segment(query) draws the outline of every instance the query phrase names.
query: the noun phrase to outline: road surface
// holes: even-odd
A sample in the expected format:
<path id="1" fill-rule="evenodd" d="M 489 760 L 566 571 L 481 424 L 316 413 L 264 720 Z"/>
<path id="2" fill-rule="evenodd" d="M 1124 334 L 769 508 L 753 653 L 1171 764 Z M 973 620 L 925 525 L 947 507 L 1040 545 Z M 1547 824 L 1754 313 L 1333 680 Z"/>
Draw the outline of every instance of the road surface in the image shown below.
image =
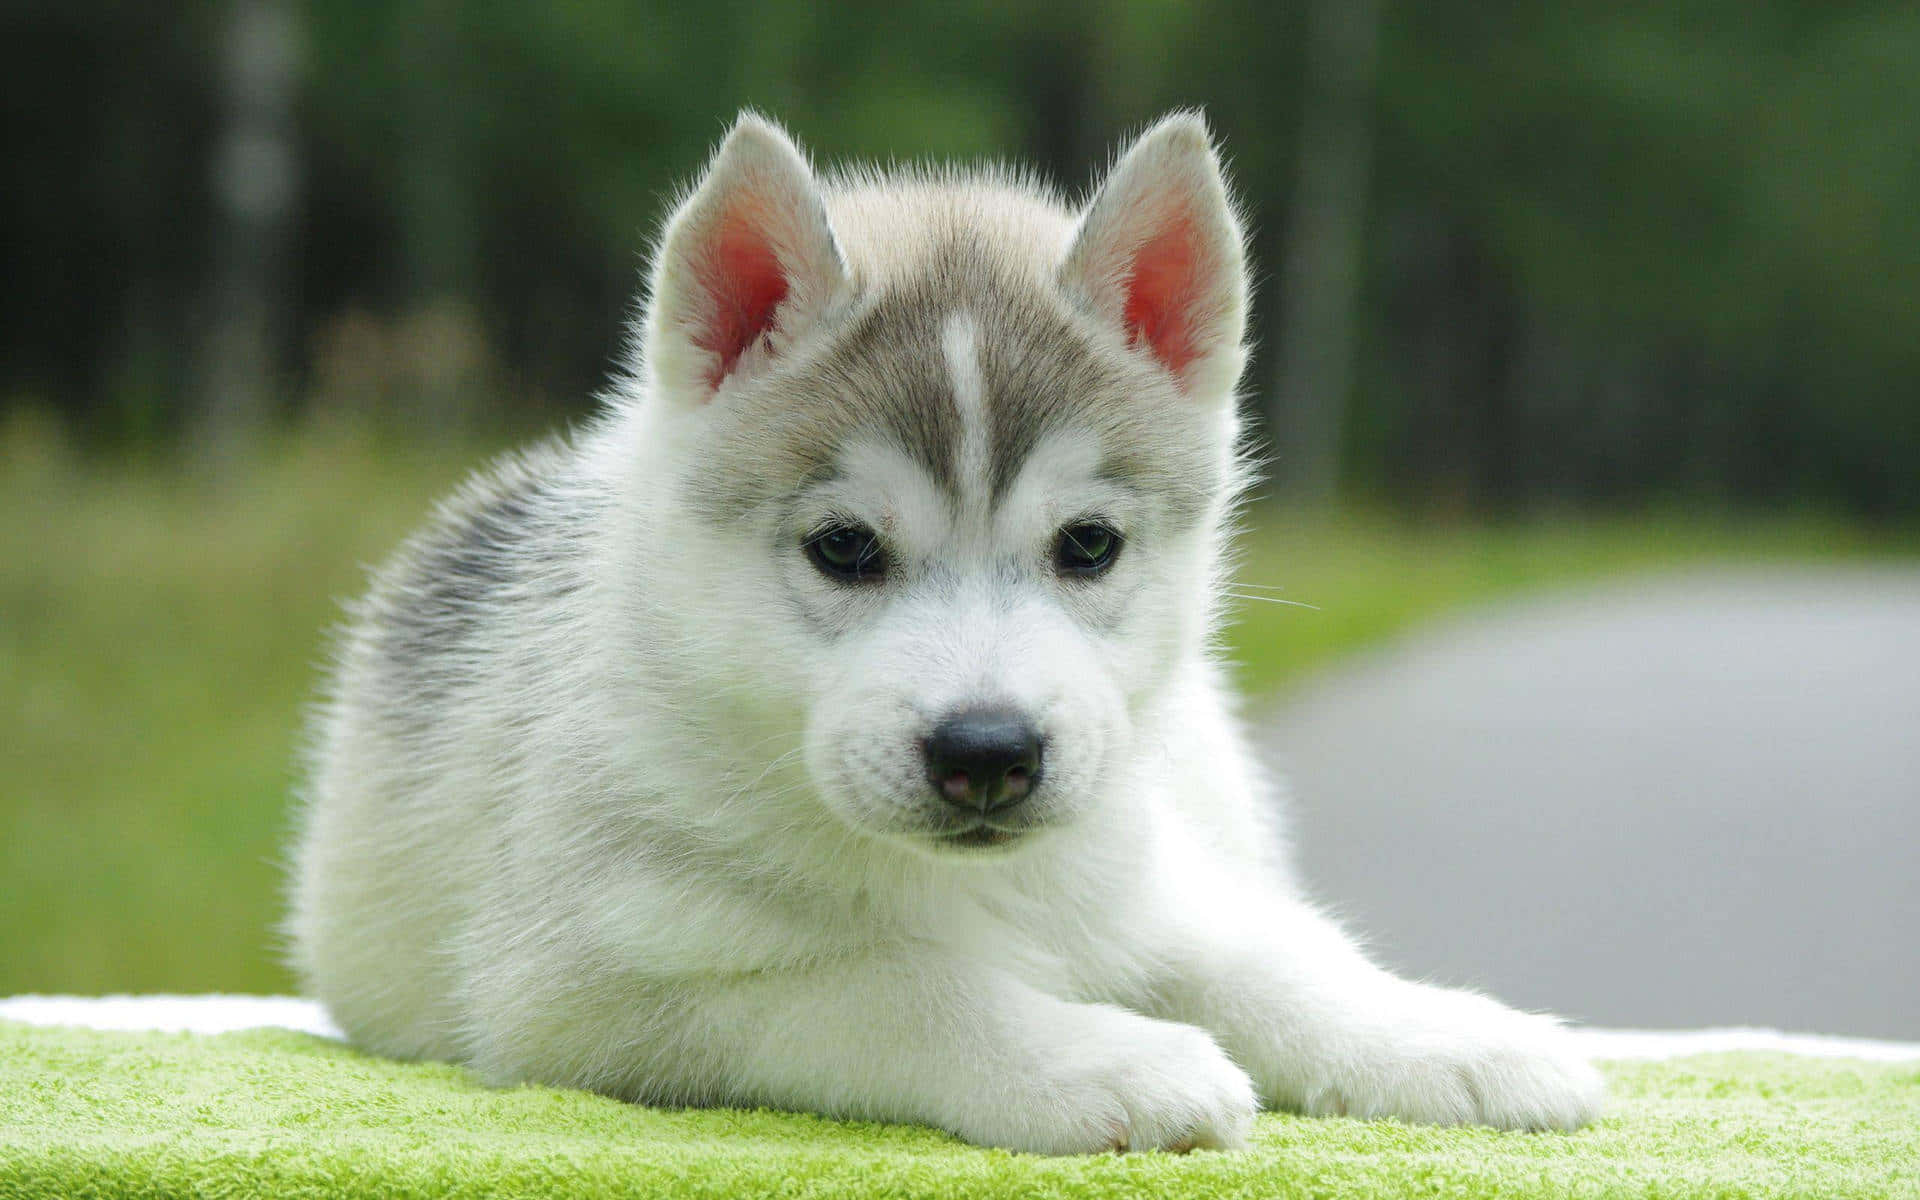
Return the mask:
<path id="1" fill-rule="evenodd" d="M 1739 1024 L 1876 1037 L 1920 1039 L 1920 568 L 1719 572 L 1634 582 L 1523 603 L 1437 626 L 1308 683 L 1255 723 L 1294 792 L 1289 819 L 1300 876 L 1393 966 L 1599 1024 L 1658 1028 Z"/>

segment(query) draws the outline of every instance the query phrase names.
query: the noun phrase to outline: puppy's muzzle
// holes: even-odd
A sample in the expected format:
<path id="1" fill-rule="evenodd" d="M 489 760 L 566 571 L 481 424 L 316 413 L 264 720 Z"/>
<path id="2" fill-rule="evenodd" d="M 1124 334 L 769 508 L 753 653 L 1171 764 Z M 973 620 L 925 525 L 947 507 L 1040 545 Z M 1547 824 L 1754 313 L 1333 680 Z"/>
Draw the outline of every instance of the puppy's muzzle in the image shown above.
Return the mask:
<path id="1" fill-rule="evenodd" d="M 1043 745 L 1039 732 L 1025 715 L 1009 708 L 977 707 L 960 711 L 942 720 L 925 739 L 923 747 L 928 779 L 943 801 L 970 814 L 1002 816 L 1027 800 L 1037 788 L 1042 773 Z"/>

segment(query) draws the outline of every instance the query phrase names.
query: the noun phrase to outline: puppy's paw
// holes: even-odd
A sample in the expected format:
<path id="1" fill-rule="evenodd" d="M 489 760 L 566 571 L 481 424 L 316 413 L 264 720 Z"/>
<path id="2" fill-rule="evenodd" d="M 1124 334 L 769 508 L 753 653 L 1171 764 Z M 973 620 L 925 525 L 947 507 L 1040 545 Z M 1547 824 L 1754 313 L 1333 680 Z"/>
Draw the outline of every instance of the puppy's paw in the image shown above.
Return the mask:
<path id="1" fill-rule="evenodd" d="M 975 1140 L 1049 1155 L 1158 1150 L 1181 1152 L 1197 1148 L 1232 1149 L 1244 1145 L 1258 1103 L 1250 1078 L 1200 1029 L 1112 1009 L 1091 1008 L 1093 1019 L 1050 1048 L 1045 1065 L 1018 1090 L 1022 1101 L 1000 1116 L 1014 1121 Z"/>
<path id="2" fill-rule="evenodd" d="M 1552 1019 L 1516 1011 L 1477 995 L 1415 986 L 1403 1006 L 1371 1023 L 1365 1033 L 1354 1037 L 1346 1057 L 1328 1061 L 1306 1087 L 1302 1107 L 1309 1114 L 1398 1119 L 1415 1123 L 1480 1124 L 1511 1130 L 1573 1130 L 1597 1117 L 1604 1090 L 1600 1075 Z"/>

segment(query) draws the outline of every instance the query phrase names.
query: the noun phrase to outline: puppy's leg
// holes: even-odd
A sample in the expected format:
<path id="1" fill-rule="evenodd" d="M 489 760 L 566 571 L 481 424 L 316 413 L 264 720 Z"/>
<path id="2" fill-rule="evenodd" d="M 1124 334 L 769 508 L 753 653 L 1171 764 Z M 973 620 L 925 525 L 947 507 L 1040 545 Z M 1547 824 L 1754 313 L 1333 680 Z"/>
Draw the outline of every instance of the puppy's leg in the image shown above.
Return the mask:
<path id="1" fill-rule="evenodd" d="M 1598 1073 L 1575 1050 L 1553 1019 L 1512 1010 L 1482 996 L 1404 981 L 1372 965 L 1331 922 L 1298 901 L 1275 897 L 1230 930 L 1191 919 L 1167 954 L 1171 974 L 1142 1010 L 1211 1030 L 1272 1106 L 1319 1115 L 1348 1115 L 1445 1124 L 1478 1123 L 1509 1129 L 1573 1129 L 1595 1117 L 1603 1089 Z"/>
<path id="2" fill-rule="evenodd" d="M 818 968 L 621 987 L 604 979 L 537 999 L 521 994 L 506 1037 L 479 1036 L 474 1065 L 495 1080 L 535 1079 L 657 1102 L 772 1106 L 848 1117 L 936 1125 L 975 1143 L 1050 1154 L 1240 1146 L 1258 1104 L 1250 1081 L 1203 1030 L 1103 1005 L 1062 1001 L 987 967 L 932 957 L 857 961 Z"/>

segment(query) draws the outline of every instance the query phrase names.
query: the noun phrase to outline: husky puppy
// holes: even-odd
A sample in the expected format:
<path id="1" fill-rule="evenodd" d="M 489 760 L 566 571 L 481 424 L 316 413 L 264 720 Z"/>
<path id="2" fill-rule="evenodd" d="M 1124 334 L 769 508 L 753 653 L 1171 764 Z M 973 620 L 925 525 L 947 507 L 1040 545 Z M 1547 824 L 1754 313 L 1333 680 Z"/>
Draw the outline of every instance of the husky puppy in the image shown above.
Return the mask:
<path id="1" fill-rule="evenodd" d="M 1179 112 L 1141 135 L 1082 208 L 1002 170 L 816 173 L 781 129 L 744 114 L 663 229 L 630 368 L 593 426 L 481 473 L 380 573 L 352 623 L 317 733 L 288 923 L 299 972 L 357 1045 L 385 1055 L 465 1062 L 491 1082 L 536 1081 L 672 1105 L 758 1105 L 938 1126 L 980 1144 L 1051 1153 L 1241 1146 L 1257 1107 L 1517 1129 L 1573 1129 L 1595 1114 L 1600 1082 L 1550 1019 L 1385 974 L 1287 882 L 1269 804 L 1212 655 L 1227 523 L 1240 481 L 1234 390 L 1243 365 L 1248 287 L 1240 226 L 1202 117 Z"/>

